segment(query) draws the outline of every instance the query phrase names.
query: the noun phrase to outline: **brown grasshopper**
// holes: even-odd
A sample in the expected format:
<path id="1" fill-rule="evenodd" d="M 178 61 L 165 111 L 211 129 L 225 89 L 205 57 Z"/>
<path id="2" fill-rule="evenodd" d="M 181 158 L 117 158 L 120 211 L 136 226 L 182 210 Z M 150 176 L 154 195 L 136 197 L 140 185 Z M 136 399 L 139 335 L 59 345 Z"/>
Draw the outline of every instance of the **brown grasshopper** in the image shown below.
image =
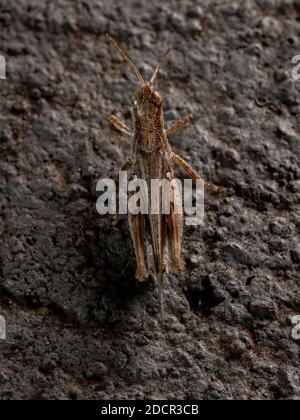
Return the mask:
<path id="1" fill-rule="evenodd" d="M 183 159 L 172 151 L 168 138 L 169 135 L 190 121 L 191 115 L 184 117 L 166 129 L 164 125 L 163 100 L 161 94 L 154 90 L 153 85 L 161 66 L 168 57 L 170 49 L 163 55 L 150 80 L 146 83 L 138 70 L 132 61 L 113 39 L 107 34 L 107 38 L 129 65 L 141 85 L 132 97 L 132 107 L 133 131 L 114 115 L 109 118 L 112 124 L 120 131 L 133 137 L 133 144 L 131 157 L 122 167 L 121 171 L 128 171 L 129 178 L 137 177 L 146 180 L 150 190 L 150 184 L 153 179 L 166 179 L 170 181 L 174 179 L 174 164 L 178 165 L 191 179 L 202 179 L 195 170 Z M 181 246 L 183 227 L 183 215 L 174 212 L 174 191 L 170 187 L 170 214 L 139 214 L 135 215 L 129 214 L 129 224 L 132 238 L 134 245 L 137 265 L 136 278 L 142 282 L 146 281 L 152 272 L 159 280 L 160 292 L 161 314 L 163 314 L 163 284 L 165 275 L 169 270 L 169 249 L 171 253 L 171 265 L 174 272 L 179 274 L 183 269 L 183 265 L 181 253 Z"/>

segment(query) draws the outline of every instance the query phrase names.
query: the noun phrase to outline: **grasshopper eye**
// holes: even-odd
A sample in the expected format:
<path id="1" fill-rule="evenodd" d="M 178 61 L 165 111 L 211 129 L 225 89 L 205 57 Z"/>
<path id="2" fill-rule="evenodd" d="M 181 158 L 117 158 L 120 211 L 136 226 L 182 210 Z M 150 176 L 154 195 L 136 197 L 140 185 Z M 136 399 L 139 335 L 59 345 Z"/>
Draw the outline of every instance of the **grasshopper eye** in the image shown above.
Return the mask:
<path id="1" fill-rule="evenodd" d="M 153 99 L 156 104 L 159 105 L 162 103 L 163 99 L 161 95 L 157 92 L 154 92 L 153 95 Z"/>
<path id="2" fill-rule="evenodd" d="M 136 107 L 137 105 L 137 101 L 134 97 L 131 101 L 133 106 Z"/>

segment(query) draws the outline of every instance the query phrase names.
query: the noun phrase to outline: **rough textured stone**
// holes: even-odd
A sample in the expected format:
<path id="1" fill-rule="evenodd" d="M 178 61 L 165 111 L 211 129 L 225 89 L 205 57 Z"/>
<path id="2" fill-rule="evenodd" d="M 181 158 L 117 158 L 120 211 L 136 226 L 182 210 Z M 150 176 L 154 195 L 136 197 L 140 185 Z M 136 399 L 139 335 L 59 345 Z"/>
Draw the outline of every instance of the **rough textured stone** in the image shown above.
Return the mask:
<path id="1" fill-rule="evenodd" d="M 275 307 L 273 302 L 271 301 L 256 301 L 258 300 L 251 302 L 250 307 L 250 311 L 253 315 L 255 317 L 262 320 L 275 318 L 276 314 L 276 307 Z"/>
<path id="2" fill-rule="evenodd" d="M 0 53 L 7 59 L 7 79 L 0 82 L 0 315 L 6 316 L 7 341 L 0 340 L 0 399 L 99 399 L 110 398 L 299 399 L 299 343 L 291 338 L 290 317 L 300 314 L 299 277 L 300 186 L 299 129 L 300 82 L 291 80 L 292 57 L 300 52 L 300 4 L 291 0 L 238 0 L 128 1 L 89 0 L 44 2 L 37 0 L 0 0 Z M 166 321 L 160 324 L 157 287 L 154 280 L 145 285 L 135 282 L 134 255 L 126 218 L 101 217 L 96 214 L 96 182 L 103 177 L 114 178 L 129 154 L 130 142 L 111 127 L 106 117 L 111 111 L 121 115 L 130 124 L 130 99 L 137 86 L 134 76 L 104 39 L 107 31 L 129 52 L 146 79 L 167 47 L 173 48 L 170 59 L 159 75 L 158 87 L 164 94 L 167 125 L 190 111 L 194 116 L 193 123 L 170 138 L 174 149 L 190 162 L 208 180 L 224 188 L 222 193 L 206 193 L 206 221 L 203 226 L 185 228 L 183 248 L 187 271 L 179 276 L 170 275 L 166 282 Z"/>

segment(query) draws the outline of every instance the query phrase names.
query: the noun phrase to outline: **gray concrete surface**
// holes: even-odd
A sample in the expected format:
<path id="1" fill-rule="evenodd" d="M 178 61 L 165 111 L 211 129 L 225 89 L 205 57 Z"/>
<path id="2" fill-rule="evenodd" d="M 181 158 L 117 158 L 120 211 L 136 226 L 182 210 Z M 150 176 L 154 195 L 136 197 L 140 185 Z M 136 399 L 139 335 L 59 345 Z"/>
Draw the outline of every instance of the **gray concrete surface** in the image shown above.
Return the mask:
<path id="1" fill-rule="evenodd" d="M 300 314 L 299 275 L 300 182 L 299 139 L 300 83 L 292 80 L 292 57 L 300 52 L 300 2 L 287 0 L 177 1 L 25 0 L 0 0 L 0 52 L 7 60 L 7 79 L 0 81 L 0 314 L 6 318 L 8 339 L 0 341 L 0 399 L 145 399 L 299 399 L 299 341 L 292 340 L 290 317 Z M 185 274 L 178 276 L 170 275 L 166 285 L 166 323 L 160 323 L 156 284 L 138 285 L 134 278 L 135 264 L 126 218 L 118 220 L 97 216 L 95 184 L 100 177 L 114 177 L 129 154 L 130 140 L 115 131 L 105 118 L 113 110 L 130 124 L 130 98 L 137 86 L 134 77 L 103 38 L 106 31 L 115 37 L 134 59 L 145 77 L 150 75 L 159 57 L 167 47 L 172 47 L 172 56 L 160 75 L 158 84 L 165 97 L 165 111 L 168 124 L 190 111 L 195 115 L 193 124 L 171 137 L 173 148 L 191 163 L 206 179 L 227 188 L 226 193 L 206 196 L 206 218 L 204 227 L 186 227 L 184 237 Z"/>

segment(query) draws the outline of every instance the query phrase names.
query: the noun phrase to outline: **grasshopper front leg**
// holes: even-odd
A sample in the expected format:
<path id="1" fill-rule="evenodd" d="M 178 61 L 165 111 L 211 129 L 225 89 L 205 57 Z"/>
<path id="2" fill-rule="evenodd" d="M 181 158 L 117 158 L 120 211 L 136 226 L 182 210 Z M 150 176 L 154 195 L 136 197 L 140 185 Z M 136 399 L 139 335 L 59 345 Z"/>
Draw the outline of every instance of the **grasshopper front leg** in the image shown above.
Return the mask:
<path id="1" fill-rule="evenodd" d="M 108 117 L 109 120 L 114 126 L 117 130 L 123 133 L 131 136 L 132 134 L 132 130 L 122 121 L 116 116 L 112 114 Z"/>

